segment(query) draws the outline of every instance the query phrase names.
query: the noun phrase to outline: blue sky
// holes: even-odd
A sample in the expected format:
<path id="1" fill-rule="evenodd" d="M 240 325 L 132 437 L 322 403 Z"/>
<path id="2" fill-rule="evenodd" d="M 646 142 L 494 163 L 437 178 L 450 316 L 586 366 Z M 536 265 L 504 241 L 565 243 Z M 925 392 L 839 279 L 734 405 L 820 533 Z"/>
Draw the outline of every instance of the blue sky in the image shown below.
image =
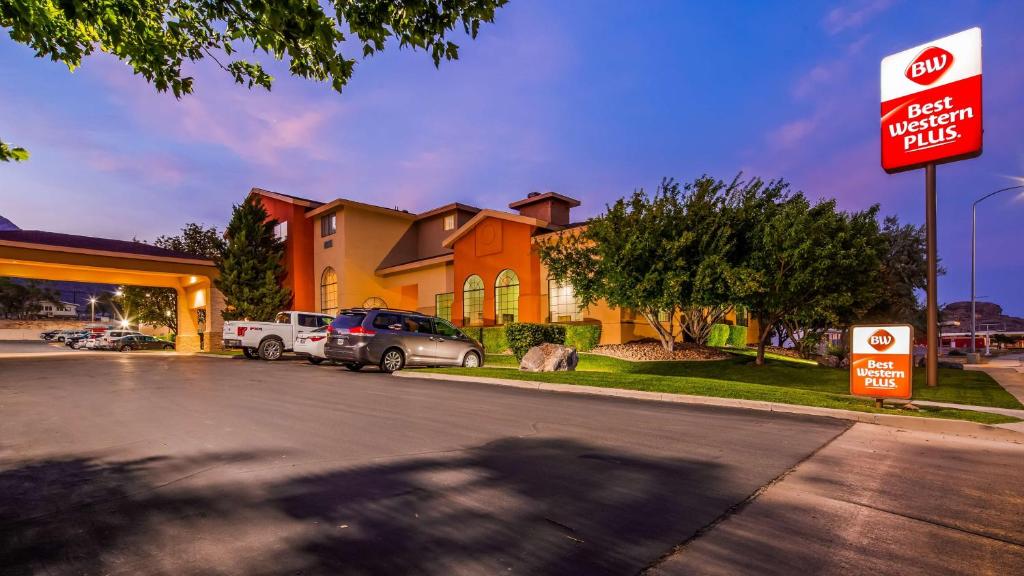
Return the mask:
<path id="1" fill-rule="evenodd" d="M 908 2 L 873 0 L 816 3 L 553 0 L 513 0 L 475 42 L 462 41 L 461 59 L 435 69 L 425 54 L 395 48 L 361 62 L 342 96 L 319 84 L 289 77 L 282 65 L 270 66 L 277 80 L 272 93 L 242 88 L 209 64 L 192 66 L 197 92 L 180 100 L 158 93 L 117 60 L 100 55 L 72 74 L 3 36 L 0 40 L 0 136 L 32 150 L 30 163 L 0 165 L 0 213 L 24 228 L 147 240 L 193 221 L 223 226 L 232 207 L 254 186 L 325 200 L 340 196 L 421 211 L 454 200 L 498 209 L 534 190 L 554 190 L 582 199 L 577 219 L 598 213 L 606 203 L 639 187 L 653 188 L 664 175 L 687 180 L 705 173 L 728 179 L 739 171 L 767 178 L 783 177 L 812 197 L 837 197 L 844 209 L 860 209 L 877 202 L 906 222 L 923 222 L 923 172 L 886 176 L 878 161 L 878 66 L 883 55 L 977 25 L 984 36 L 985 153 L 978 159 L 938 167 L 940 256 L 949 273 L 940 279 L 940 303 L 969 298 L 970 203 L 980 194 L 1015 183 L 1013 176 L 1024 176 L 1024 37 L 1019 32 L 1024 6 L 1020 1 Z M 979 216 L 978 294 L 1024 316 L 1023 202 L 1007 195 L 983 203 Z"/>

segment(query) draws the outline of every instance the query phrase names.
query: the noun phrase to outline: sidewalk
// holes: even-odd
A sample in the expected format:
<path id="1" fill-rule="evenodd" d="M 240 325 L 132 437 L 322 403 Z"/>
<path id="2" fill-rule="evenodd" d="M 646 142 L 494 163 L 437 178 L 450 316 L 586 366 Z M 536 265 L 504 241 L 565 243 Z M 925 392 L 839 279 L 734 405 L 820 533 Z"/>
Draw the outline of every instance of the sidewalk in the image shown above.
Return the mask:
<path id="1" fill-rule="evenodd" d="M 393 373 L 394 377 L 484 384 L 552 392 L 601 396 L 639 400 L 715 406 L 828 417 L 857 422 L 942 434 L 948 434 L 1024 444 L 1024 422 L 1009 424 L 988 425 L 961 420 L 930 418 L 865 412 L 763 401 L 632 390 L 487 377 L 482 377 L 403 370 Z M 963 406 L 965 410 L 981 411 L 979 406 Z"/>

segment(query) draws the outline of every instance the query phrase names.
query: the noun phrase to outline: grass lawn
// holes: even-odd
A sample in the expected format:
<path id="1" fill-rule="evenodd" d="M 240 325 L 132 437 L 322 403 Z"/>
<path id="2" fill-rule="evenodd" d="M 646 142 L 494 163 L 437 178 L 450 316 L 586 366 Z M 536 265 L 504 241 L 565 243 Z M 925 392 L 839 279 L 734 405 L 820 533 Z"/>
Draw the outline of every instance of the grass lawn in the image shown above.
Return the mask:
<path id="1" fill-rule="evenodd" d="M 913 411 L 874 408 L 870 400 L 848 396 L 848 375 L 846 371 L 820 367 L 800 360 L 777 357 L 761 367 L 753 366 L 746 354 L 720 361 L 631 362 L 598 355 L 580 354 L 580 364 L 575 373 L 527 373 L 517 371 L 518 364 L 512 356 L 488 355 L 484 368 L 474 369 L 452 368 L 433 371 L 470 375 L 661 392 L 755 400 L 871 412 L 960 419 L 992 424 L 1018 421 L 1010 417 L 980 412 L 932 408 Z M 928 390 L 923 383 L 924 370 L 915 372 L 914 398 L 938 401 L 1010 408 L 1023 408 L 1020 403 L 983 372 L 940 369 L 940 387 Z"/>

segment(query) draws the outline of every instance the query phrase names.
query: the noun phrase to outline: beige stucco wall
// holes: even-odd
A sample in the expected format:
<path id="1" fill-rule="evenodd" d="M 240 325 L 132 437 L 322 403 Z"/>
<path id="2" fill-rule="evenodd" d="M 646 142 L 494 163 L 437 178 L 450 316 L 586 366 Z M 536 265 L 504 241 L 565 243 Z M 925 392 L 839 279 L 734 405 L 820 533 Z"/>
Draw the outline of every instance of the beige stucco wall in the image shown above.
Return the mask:
<path id="1" fill-rule="evenodd" d="M 403 286 L 406 290 L 406 298 L 397 300 L 394 306 L 399 307 L 412 308 L 422 313 L 432 315 L 436 315 L 436 295 L 453 291 L 454 273 L 454 268 L 451 262 L 444 262 L 410 271 L 392 274 L 382 278 L 386 292 L 402 295 Z M 415 286 L 416 298 L 414 303 L 408 300 L 408 291 Z"/>

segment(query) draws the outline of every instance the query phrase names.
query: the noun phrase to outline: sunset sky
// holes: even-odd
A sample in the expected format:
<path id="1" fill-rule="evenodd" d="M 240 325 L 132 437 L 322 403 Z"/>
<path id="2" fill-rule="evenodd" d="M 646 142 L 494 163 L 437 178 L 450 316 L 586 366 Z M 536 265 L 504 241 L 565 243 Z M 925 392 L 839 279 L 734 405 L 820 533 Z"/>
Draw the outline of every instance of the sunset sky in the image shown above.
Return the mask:
<path id="1" fill-rule="evenodd" d="M 947 274 L 940 279 L 939 302 L 969 299 L 970 207 L 976 196 L 1023 181 L 1024 135 L 1024 1 L 925 2 L 874 0 L 812 3 L 553 0 L 512 0 L 475 41 L 461 40 L 460 60 L 434 68 L 427 54 L 396 48 L 358 63 L 353 81 L 340 96 L 324 85 L 289 77 L 281 64 L 269 66 L 277 81 L 272 92 L 246 89 L 206 62 L 192 67 L 197 92 L 180 100 L 155 90 L 114 57 L 93 56 L 73 75 L 62 65 L 34 58 L 31 50 L 0 35 L 0 138 L 31 150 L 29 163 L 0 164 L 0 213 L 21 227 L 126 239 L 151 239 L 193 221 L 223 227 L 232 207 L 254 186 L 321 200 L 343 197 L 419 212 L 454 200 L 498 209 L 534 190 L 554 190 L 583 200 L 575 220 L 599 213 L 606 203 L 639 187 L 652 188 L 666 175 L 686 181 L 700 175 L 782 177 L 812 197 L 838 197 L 841 208 L 854 210 L 880 202 L 883 212 L 917 224 L 924 219 L 923 171 L 887 176 L 879 166 L 879 61 L 884 56 L 976 25 L 983 30 L 985 152 L 980 158 L 939 167 L 939 250 Z M 978 295 L 1024 317 L 1024 200 L 1007 193 L 982 204 L 979 213 Z"/>

